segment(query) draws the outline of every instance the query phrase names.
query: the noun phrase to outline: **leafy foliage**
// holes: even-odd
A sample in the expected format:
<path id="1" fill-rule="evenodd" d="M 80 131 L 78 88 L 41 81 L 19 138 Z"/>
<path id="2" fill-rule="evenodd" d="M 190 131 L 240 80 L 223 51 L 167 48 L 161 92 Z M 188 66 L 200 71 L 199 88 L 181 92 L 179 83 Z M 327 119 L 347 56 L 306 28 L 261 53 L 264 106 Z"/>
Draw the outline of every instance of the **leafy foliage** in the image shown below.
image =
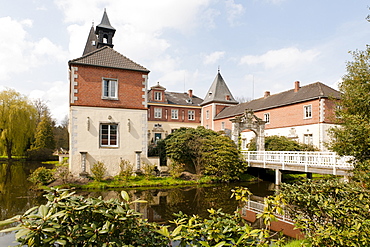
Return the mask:
<path id="1" fill-rule="evenodd" d="M 102 181 L 106 173 L 107 168 L 103 162 L 97 161 L 99 162 L 94 163 L 92 169 L 91 167 L 91 171 L 93 175 L 94 180 L 99 182 Z"/>
<path id="2" fill-rule="evenodd" d="M 187 246 L 263 246 L 272 246 L 272 242 L 276 244 L 273 246 L 281 246 L 283 239 L 277 238 L 270 234 L 270 222 L 276 219 L 270 217 L 273 213 L 272 209 L 278 210 L 282 210 L 281 206 L 283 202 L 270 197 L 269 198 L 269 205 L 265 204 L 265 213 L 257 216 L 258 218 L 262 218 L 266 224 L 266 228 L 262 229 L 254 229 L 242 219 L 239 212 L 235 210 L 234 214 L 229 214 L 223 213 L 221 209 L 216 210 L 212 209 L 208 209 L 209 217 L 205 219 L 198 216 L 197 215 L 189 216 L 181 212 L 175 215 L 178 217 L 171 223 L 175 224 L 175 229 L 171 232 L 168 230 L 169 226 L 163 226 L 158 232 L 169 239 L 172 243 L 176 242 L 176 246 L 184 247 Z M 250 193 L 246 188 L 237 188 L 233 191 L 233 195 L 238 200 L 245 201 L 247 200 L 246 196 Z"/>
<path id="3" fill-rule="evenodd" d="M 120 170 L 119 177 L 122 178 L 127 181 L 132 175 L 133 173 L 133 164 L 128 160 L 121 160 L 120 165 Z"/>
<path id="4" fill-rule="evenodd" d="M 18 222 L 18 225 L 1 231 L 2 232 L 17 231 L 15 236 L 20 246 L 38 247 L 39 246 L 138 246 L 166 246 L 168 242 L 163 236 L 155 232 L 155 225 L 141 219 L 141 215 L 129 207 L 132 203 L 141 202 L 140 200 L 129 202 L 129 198 L 127 193 L 123 191 L 121 194 L 123 201 L 113 199 L 106 201 L 99 198 L 85 198 L 81 196 L 75 196 L 67 190 L 51 189 L 46 196 L 48 202 L 44 205 L 37 207 L 33 207 L 23 214 L 4 221 L 0 222 L 0 226 Z"/>
<path id="5" fill-rule="evenodd" d="M 368 190 L 360 187 L 353 183 L 346 183 L 335 180 L 321 181 L 323 180 L 314 181 L 310 180 L 297 184 L 283 184 L 281 192 L 286 201 L 290 217 L 296 222 L 296 226 L 303 231 L 308 241 L 314 246 L 370 246 L 370 217 L 369 212 L 370 206 L 370 194 Z"/>
<path id="6" fill-rule="evenodd" d="M 12 89 L 8 89 L 0 92 L 0 152 L 5 153 L 10 160 L 12 155 L 22 155 L 26 149 L 34 135 L 36 123 L 36 110 L 32 103 L 24 96 Z"/>
<path id="7" fill-rule="evenodd" d="M 50 169 L 48 169 L 44 167 L 40 167 L 35 170 L 35 171 L 31 173 L 28 179 L 30 181 L 34 184 L 36 185 L 39 184 L 44 185 L 50 183 L 54 178 L 54 171 Z"/>
<path id="8" fill-rule="evenodd" d="M 170 135 L 165 139 L 167 156 L 172 159 L 175 163 L 185 164 L 185 170 L 193 171 L 188 167 L 193 168 L 197 175 L 203 174 L 216 176 L 225 181 L 236 179 L 246 170 L 246 165 L 240 161 L 238 151 L 234 143 L 228 138 L 218 133 L 200 126 L 195 129 L 193 128 L 181 128 Z"/>
<path id="9" fill-rule="evenodd" d="M 284 136 L 280 136 L 274 135 L 273 136 L 269 136 L 265 137 L 265 150 L 268 151 L 317 151 L 319 150 L 312 145 L 303 144 L 296 141 L 288 138 Z M 256 140 L 257 139 L 253 138 L 248 145 L 248 150 L 251 151 L 256 151 Z"/>
<path id="10" fill-rule="evenodd" d="M 53 134 L 54 123 L 51 118 L 51 117 L 45 114 L 41 118 L 41 120 L 37 127 L 35 136 L 35 140 L 33 145 L 33 149 L 41 149 L 43 148 L 54 149 L 55 145 L 54 135 Z"/>
<path id="11" fill-rule="evenodd" d="M 339 89 L 342 94 L 341 101 L 337 102 L 339 106 L 336 111 L 338 123 L 340 123 L 341 127 L 335 128 L 331 131 L 333 140 L 330 144 L 331 149 L 341 155 L 353 155 L 358 161 L 362 161 L 370 159 L 370 76 L 370 46 L 367 46 L 367 49 L 363 51 L 356 50 L 358 51 L 351 52 L 355 61 L 347 62 L 347 74 L 343 77 L 343 81 L 339 84 Z"/>

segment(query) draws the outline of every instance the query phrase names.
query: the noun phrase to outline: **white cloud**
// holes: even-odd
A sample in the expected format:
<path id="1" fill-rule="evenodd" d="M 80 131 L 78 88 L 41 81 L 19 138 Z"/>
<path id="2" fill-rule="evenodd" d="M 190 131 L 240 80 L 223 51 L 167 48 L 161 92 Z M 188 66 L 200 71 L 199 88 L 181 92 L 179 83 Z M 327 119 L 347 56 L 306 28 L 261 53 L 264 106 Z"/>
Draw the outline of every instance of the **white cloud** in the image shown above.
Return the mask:
<path id="1" fill-rule="evenodd" d="M 38 41 L 33 41 L 30 39 L 30 35 L 26 30 L 27 27 L 32 27 L 32 20 L 27 19 L 19 21 L 15 20 L 10 17 L 0 18 L 0 33 L 7 34 L 12 34 L 10 35 L 0 35 L 0 45 L 5 48 L 2 49 L 0 59 L 0 80 L 7 80 L 14 74 L 18 74 L 38 67 L 44 64 L 48 61 L 53 60 L 61 61 L 67 57 L 66 54 L 61 47 L 55 45 L 48 38 L 43 38 Z"/>
<path id="2" fill-rule="evenodd" d="M 218 61 L 224 57 L 225 53 L 224 51 L 216 51 L 208 55 L 204 56 L 204 58 L 203 63 L 206 64 L 214 64 L 218 62 Z"/>
<path id="3" fill-rule="evenodd" d="M 295 47 L 288 47 L 290 48 L 285 48 L 277 50 L 271 50 L 262 55 L 258 56 L 250 55 L 245 56 L 240 59 L 240 64 L 254 65 L 263 64 L 265 68 L 270 69 L 278 67 L 291 67 L 296 66 L 303 63 L 310 63 L 321 53 L 314 49 L 302 51 Z"/>
<path id="4" fill-rule="evenodd" d="M 237 19 L 241 17 L 245 12 L 245 9 L 242 4 L 237 4 L 233 1 L 235 0 L 228 0 L 225 2 L 228 16 L 227 19 L 230 25 L 233 26 L 237 25 Z"/>

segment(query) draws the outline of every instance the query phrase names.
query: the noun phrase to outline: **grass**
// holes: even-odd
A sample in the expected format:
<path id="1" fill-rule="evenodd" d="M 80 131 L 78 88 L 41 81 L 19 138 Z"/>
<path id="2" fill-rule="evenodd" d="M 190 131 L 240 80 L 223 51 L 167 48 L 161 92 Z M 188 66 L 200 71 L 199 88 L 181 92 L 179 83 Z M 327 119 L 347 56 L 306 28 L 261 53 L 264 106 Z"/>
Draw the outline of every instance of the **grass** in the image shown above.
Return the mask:
<path id="1" fill-rule="evenodd" d="M 170 187 L 192 185 L 207 184 L 211 184 L 219 181 L 213 177 L 208 176 L 204 176 L 198 180 L 186 180 L 170 177 L 158 177 L 152 176 L 148 177 L 142 176 L 133 176 L 126 180 L 116 177 L 113 179 L 106 179 L 102 181 L 92 181 L 86 184 L 80 184 L 68 183 L 57 187 L 69 188 L 73 188 L 72 187 L 80 189 L 87 189 L 85 190 L 94 189 L 120 188 L 151 187 Z M 256 179 L 248 176 L 249 180 L 242 180 L 245 181 L 253 181 Z"/>

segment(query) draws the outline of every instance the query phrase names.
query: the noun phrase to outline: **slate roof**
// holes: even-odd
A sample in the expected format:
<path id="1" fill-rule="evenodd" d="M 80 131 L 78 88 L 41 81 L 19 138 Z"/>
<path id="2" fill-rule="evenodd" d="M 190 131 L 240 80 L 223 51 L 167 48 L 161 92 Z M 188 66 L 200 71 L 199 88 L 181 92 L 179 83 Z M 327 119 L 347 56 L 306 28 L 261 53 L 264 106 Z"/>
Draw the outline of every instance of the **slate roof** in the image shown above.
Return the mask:
<path id="1" fill-rule="evenodd" d="M 202 102 L 204 100 L 194 95 L 192 97 L 190 101 L 189 95 L 188 93 L 184 93 L 172 92 L 165 91 L 165 97 L 166 101 L 165 102 L 161 102 L 150 100 L 149 99 L 149 103 L 156 103 L 165 104 L 180 105 L 199 106 Z M 152 90 L 148 90 L 148 95 L 150 95 L 150 91 Z"/>
<path id="2" fill-rule="evenodd" d="M 113 30 L 117 30 L 111 26 L 109 19 L 107 15 L 106 10 L 104 10 L 104 12 L 101 22 L 97 27 L 102 28 L 110 29 Z"/>
<path id="3" fill-rule="evenodd" d="M 93 25 L 90 30 L 89 34 L 85 47 L 83 54 L 83 56 L 97 49 L 98 40 L 95 34 L 95 31 Z"/>
<path id="4" fill-rule="evenodd" d="M 302 87 L 296 92 L 292 89 L 287 91 L 261 98 L 257 99 L 234 106 L 227 107 L 218 114 L 214 119 L 220 119 L 240 115 L 244 113 L 245 109 L 250 109 L 256 112 L 257 111 L 265 110 L 269 109 L 306 101 L 321 98 L 331 98 L 340 99 L 341 95 L 340 92 L 320 82 L 316 82 Z"/>
<path id="5" fill-rule="evenodd" d="M 128 58 L 124 56 L 108 46 L 103 47 L 96 50 L 86 54 L 80 58 L 74 59 L 69 61 L 69 65 L 72 64 L 78 64 L 105 67 L 123 69 L 132 70 L 136 71 L 149 72 L 149 70 L 139 64 L 134 62 Z"/>
<path id="6" fill-rule="evenodd" d="M 202 105 L 206 105 L 204 104 L 215 102 L 219 103 L 236 104 L 238 103 L 234 98 L 231 93 L 220 73 L 221 72 L 218 72 L 211 86 L 206 95 L 204 101 L 200 104 Z M 229 96 L 229 100 L 227 100 L 226 96 Z"/>

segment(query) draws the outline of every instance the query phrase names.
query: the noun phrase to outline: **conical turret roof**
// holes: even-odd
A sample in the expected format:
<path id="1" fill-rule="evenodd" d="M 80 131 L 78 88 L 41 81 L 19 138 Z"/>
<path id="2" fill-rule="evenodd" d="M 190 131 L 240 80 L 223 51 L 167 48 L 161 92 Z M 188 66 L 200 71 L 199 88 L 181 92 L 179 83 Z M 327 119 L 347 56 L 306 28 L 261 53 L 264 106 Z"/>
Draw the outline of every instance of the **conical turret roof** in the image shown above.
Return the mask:
<path id="1" fill-rule="evenodd" d="M 219 71 L 218 72 L 212 84 L 205 97 L 203 102 L 201 104 L 202 106 L 211 103 L 217 103 L 238 104 L 238 103 L 234 98 L 231 93 L 229 89 L 221 75 Z"/>
<path id="2" fill-rule="evenodd" d="M 89 34 L 85 47 L 83 54 L 84 55 L 93 51 L 97 49 L 97 45 L 98 41 L 96 36 L 95 33 L 94 27 L 92 26 L 90 30 Z"/>
<path id="3" fill-rule="evenodd" d="M 106 10 L 104 10 L 104 12 L 101 23 L 97 26 L 97 30 L 99 28 L 104 28 L 113 30 L 117 30 L 111 26 L 108 16 L 106 12 Z"/>

